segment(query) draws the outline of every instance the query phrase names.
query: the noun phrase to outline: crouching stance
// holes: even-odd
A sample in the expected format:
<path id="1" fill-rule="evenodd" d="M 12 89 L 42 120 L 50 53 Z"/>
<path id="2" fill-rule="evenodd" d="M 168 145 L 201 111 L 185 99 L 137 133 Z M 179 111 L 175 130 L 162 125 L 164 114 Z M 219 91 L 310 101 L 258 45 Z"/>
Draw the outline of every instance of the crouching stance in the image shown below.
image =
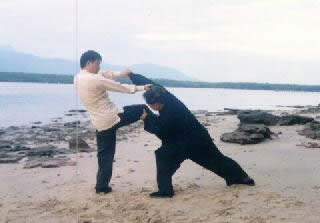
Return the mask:
<path id="1" fill-rule="evenodd" d="M 182 102 L 164 88 L 141 75 L 137 74 L 130 74 L 130 78 L 135 85 L 152 84 L 152 87 L 143 94 L 147 104 L 154 110 L 158 111 L 160 115 L 156 115 L 149 110 L 147 110 L 142 114 L 141 118 L 144 122 L 144 129 L 149 132 L 156 135 L 162 142 L 162 146 L 155 151 L 156 160 L 158 191 L 149 195 L 152 197 L 172 197 L 174 193 L 172 182 L 172 177 L 183 161 L 189 159 L 225 179 L 227 186 L 235 184 L 244 184 L 252 186 L 255 184 L 254 180 L 248 176 L 246 172 L 241 168 L 239 164 L 230 158 L 222 154 L 213 142 L 206 128 L 202 125 Z"/>

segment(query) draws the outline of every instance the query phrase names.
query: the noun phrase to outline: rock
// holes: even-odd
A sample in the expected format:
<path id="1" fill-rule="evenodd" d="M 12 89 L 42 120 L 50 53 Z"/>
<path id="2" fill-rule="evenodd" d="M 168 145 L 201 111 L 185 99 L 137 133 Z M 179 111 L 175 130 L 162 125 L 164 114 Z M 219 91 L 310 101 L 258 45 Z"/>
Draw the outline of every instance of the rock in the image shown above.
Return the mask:
<path id="1" fill-rule="evenodd" d="M 262 124 L 270 126 L 276 125 L 279 120 L 279 117 L 268 113 L 267 112 L 253 111 L 242 111 L 238 113 L 238 117 L 241 123 L 246 124 Z"/>
<path id="2" fill-rule="evenodd" d="M 27 147 L 20 145 L 16 145 L 15 147 L 10 150 L 11 151 L 27 151 L 32 150 L 28 147 Z"/>
<path id="3" fill-rule="evenodd" d="M 309 142 L 305 143 L 298 144 L 295 146 L 302 146 L 306 148 L 320 148 L 320 143 L 314 142 Z"/>
<path id="4" fill-rule="evenodd" d="M 304 116 L 292 115 L 277 116 L 270 114 L 266 112 L 254 111 L 242 111 L 238 113 L 238 119 L 239 117 L 241 123 L 246 124 L 263 124 L 269 126 L 279 125 L 284 126 L 288 126 L 298 124 L 304 124 L 310 122 L 314 120 L 313 118 Z"/>
<path id="5" fill-rule="evenodd" d="M 314 119 L 310 117 L 294 115 L 287 115 L 285 116 L 281 116 L 277 124 L 281 126 L 286 126 L 298 124 L 305 124 L 309 122 L 312 122 Z"/>
<path id="6" fill-rule="evenodd" d="M 303 130 L 297 132 L 301 135 L 303 135 L 307 137 L 307 138 L 316 139 L 320 139 L 320 123 L 316 121 L 313 121 L 306 124 Z"/>
<path id="7" fill-rule="evenodd" d="M 59 167 L 59 163 L 53 160 L 48 160 L 50 161 L 42 162 L 41 167 L 44 168 L 55 168 Z"/>
<path id="8" fill-rule="evenodd" d="M 42 157 L 40 158 L 35 158 L 27 159 L 29 160 L 25 163 L 24 168 L 27 169 L 39 167 L 46 168 L 55 168 L 63 166 L 75 166 L 76 164 L 75 162 L 70 160 L 69 158 L 65 159 L 55 158 L 46 158 Z"/>
<path id="9" fill-rule="evenodd" d="M 31 161 L 27 161 L 24 166 L 23 168 L 25 169 L 29 169 L 34 168 L 41 167 L 42 163 L 41 161 L 37 160 L 33 160 Z"/>
<path id="10" fill-rule="evenodd" d="M 0 158 L 7 158 L 8 156 L 6 152 L 0 152 Z"/>
<path id="11" fill-rule="evenodd" d="M 87 143 L 87 142 L 80 138 L 79 137 L 77 141 L 76 138 L 71 138 L 73 139 L 69 140 L 69 149 L 72 150 L 76 150 L 78 146 L 79 151 L 82 152 L 90 152 L 92 151 Z"/>
<path id="12" fill-rule="evenodd" d="M 61 130 L 57 128 L 48 127 L 50 128 L 45 128 L 43 129 L 45 133 L 46 132 L 57 132 Z"/>
<path id="13" fill-rule="evenodd" d="M 6 144 L 2 145 L 0 145 L 0 150 L 5 149 L 9 149 L 12 147 L 10 145 Z"/>
<path id="14" fill-rule="evenodd" d="M 309 106 L 309 107 L 305 109 L 300 111 L 300 113 L 309 113 L 313 114 L 320 113 L 320 105 L 316 106 Z"/>
<path id="15" fill-rule="evenodd" d="M 11 126 L 6 129 L 9 131 L 14 131 L 19 130 L 19 127 L 15 126 Z"/>
<path id="16" fill-rule="evenodd" d="M 240 124 L 238 128 L 238 131 L 243 132 L 245 132 L 253 134 L 261 134 L 265 137 L 263 138 L 270 138 L 271 136 L 271 132 L 269 128 L 265 127 L 265 125 L 261 124 Z"/>
<path id="17" fill-rule="evenodd" d="M 228 108 L 224 108 L 225 111 L 228 111 L 223 113 L 231 115 L 237 115 L 239 111 L 240 112 L 242 110 L 238 109 L 234 109 Z"/>
<path id="18" fill-rule="evenodd" d="M 195 110 L 191 112 L 195 115 L 205 115 L 209 112 L 206 110 Z"/>
<path id="19" fill-rule="evenodd" d="M 77 112 L 82 113 L 88 112 L 85 110 L 81 109 L 77 110 L 74 109 L 72 110 L 67 111 L 71 113 Z"/>
<path id="20" fill-rule="evenodd" d="M 262 124 L 240 124 L 238 128 L 238 129 L 233 132 L 229 133 L 224 133 L 220 138 L 222 141 L 227 142 L 240 144 L 244 145 L 245 144 L 256 144 L 261 142 L 268 138 L 271 138 L 271 133 L 270 129 L 266 127 Z"/>
<path id="21" fill-rule="evenodd" d="M 24 157 L 18 156 L 16 157 L 10 157 L 0 158 L 0 163 L 16 163 L 22 159 Z"/>
<path id="22" fill-rule="evenodd" d="M 244 145 L 247 144 L 256 144 L 261 142 L 265 139 L 263 135 L 261 134 L 252 134 L 245 132 L 239 132 L 235 131 L 235 132 L 228 133 L 224 133 L 221 137 L 220 139 L 225 142 L 235 143 Z"/>
<path id="23" fill-rule="evenodd" d="M 80 121 L 75 121 L 73 122 L 68 122 L 64 123 L 65 128 L 66 127 L 69 127 L 74 128 L 80 125 Z"/>
<path id="24" fill-rule="evenodd" d="M 27 156 L 36 156 L 43 157 L 41 156 L 52 157 L 57 153 L 57 147 L 49 145 L 45 147 L 41 147 L 33 148 L 28 152 Z"/>

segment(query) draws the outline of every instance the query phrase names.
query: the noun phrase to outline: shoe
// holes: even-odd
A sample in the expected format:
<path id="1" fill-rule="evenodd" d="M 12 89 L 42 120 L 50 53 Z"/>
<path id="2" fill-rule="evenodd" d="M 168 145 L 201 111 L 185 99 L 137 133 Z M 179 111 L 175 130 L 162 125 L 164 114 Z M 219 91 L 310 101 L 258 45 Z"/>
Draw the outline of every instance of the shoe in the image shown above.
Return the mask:
<path id="1" fill-rule="evenodd" d="M 108 186 L 104 188 L 98 188 L 100 189 L 96 188 L 96 192 L 97 194 L 102 193 L 106 194 L 112 192 L 112 188 Z"/>
<path id="2" fill-rule="evenodd" d="M 170 193 L 166 192 L 162 192 L 158 191 L 159 192 L 154 192 L 149 195 L 151 198 L 172 198 L 174 196 L 174 192 L 168 192 Z"/>
<path id="3" fill-rule="evenodd" d="M 255 182 L 252 178 L 248 177 L 246 177 L 240 180 L 227 180 L 226 182 L 227 186 L 231 186 L 235 184 L 241 184 L 249 186 L 255 186 Z"/>

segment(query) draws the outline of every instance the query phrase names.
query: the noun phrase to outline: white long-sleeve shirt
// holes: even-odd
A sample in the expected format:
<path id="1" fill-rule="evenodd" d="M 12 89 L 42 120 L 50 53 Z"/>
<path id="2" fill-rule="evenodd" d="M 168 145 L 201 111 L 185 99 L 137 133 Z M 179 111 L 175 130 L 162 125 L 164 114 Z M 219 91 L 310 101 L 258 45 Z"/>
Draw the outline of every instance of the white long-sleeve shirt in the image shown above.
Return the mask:
<path id="1" fill-rule="evenodd" d="M 99 131 L 105 130 L 110 128 L 116 124 L 121 120 L 117 114 L 123 112 L 123 108 L 118 108 L 110 99 L 108 95 L 108 91 L 112 91 L 132 94 L 138 91 L 143 91 L 145 86 L 140 86 L 125 84 L 121 84 L 115 81 L 116 77 L 120 77 L 120 73 L 112 72 L 105 72 L 97 74 L 90 73 L 85 70 L 81 70 L 74 78 L 74 83 L 76 88 L 78 92 L 82 103 L 89 113 L 91 121 L 94 127 Z"/>

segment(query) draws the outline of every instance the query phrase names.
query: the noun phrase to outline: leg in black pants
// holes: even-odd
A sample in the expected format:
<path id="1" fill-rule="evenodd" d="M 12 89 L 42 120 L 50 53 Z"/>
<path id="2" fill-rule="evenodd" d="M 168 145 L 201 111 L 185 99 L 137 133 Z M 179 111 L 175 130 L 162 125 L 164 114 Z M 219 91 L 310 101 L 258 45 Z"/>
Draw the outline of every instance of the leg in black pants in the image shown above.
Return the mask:
<path id="1" fill-rule="evenodd" d="M 207 143 L 203 144 L 196 148 L 190 148 L 189 153 L 189 158 L 193 161 L 205 168 L 215 173 L 221 177 L 225 179 L 228 186 L 233 184 L 242 183 L 250 185 L 255 183 L 254 182 L 241 167 L 237 162 L 230 158 L 222 154 L 218 149 L 212 141 Z M 245 180 L 252 180 L 252 182 L 245 182 Z"/>
<path id="2" fill-rule="evenodd" d="M 113 128 L 99 132 L 96 133 L 97 141 L 97 145 L 98 149 L 97 153 L 98 161 L 98 168 L 97 177 L 96 190 L 98 192 L 108 192 L 104 190 L 110 190 L 110 187 L 108 187 L 112 174 L 113 161 L 115 152 L 116 140 L 116 129 Z"/>
<path id="3" fill-rule="evenodd" d="M 159 148 L 159 149 L 155 151 L 156 158 L 157 178 L 157 182 L 159 191 L 154 193 L 150 194 L 151 197 L 171 197 L 175 194 L 174 193 L 172 182 L 172 177 L 181 164 L 186 158 L 186 154 L 184 153 L 183 149 L 178 146 L 174 145 L 164 145 Z"/>
<path id="4" fill-rule="evenodd" d="M 98 167 L 96 189 L 97 192 L 109 192 L 112 190 L 108 186 L 112 176 L 112 169 L 115 151 L 116 143 L 116 130 L 121 127 L 131 124 L 139 120 L 143 112 L 143 108 L 144 110 L 149 111 L 148 107 L 142 104 L 138 105 L 126 106 L 123 108 L 124 112 L 119 114 L 120 122 L 115 125 L 109 129 L 101 131 L 96 133 L 98 150 L 97 154 L 98 158 Z"/>

